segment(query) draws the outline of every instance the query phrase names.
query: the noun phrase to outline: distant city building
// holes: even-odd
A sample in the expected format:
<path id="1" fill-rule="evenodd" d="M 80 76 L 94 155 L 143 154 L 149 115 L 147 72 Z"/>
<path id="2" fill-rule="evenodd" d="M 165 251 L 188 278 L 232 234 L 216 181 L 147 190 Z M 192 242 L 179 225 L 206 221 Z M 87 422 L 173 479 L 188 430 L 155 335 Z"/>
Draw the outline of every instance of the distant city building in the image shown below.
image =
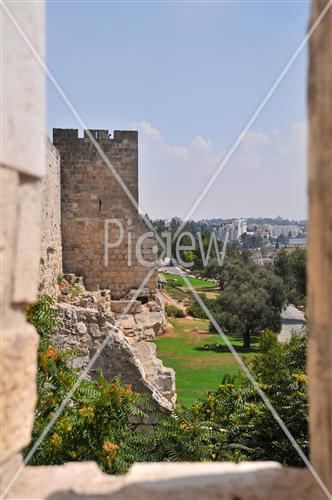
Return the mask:
<path id="1" fill-rule="evenodd" d="M 288 246 L 293 247 L 306 247 L 307 243 L 307 238 L 305 237 L 301 238 L 290 238 L 288 244 Z"/>
<path id="2" fill-rule="evenodd" d="M 223 222 L 219 225 L 214 222 L 212 226 L 215 234 L 218 240 L 225 240 L 227 232 L 229 241 L 239 241 L 242 235 L 255 236 L 261 239 L 261 246 L 265 248 L 272 246 L 272 240 L 281 237 L 295 239 L 300 238 L 302 241 L 305 234 L 302 227 L 296 223 L 288 224 L 274 224 L 273 220 L 260 223 L 251 222 L 250 225 L 244 217 L 240 219 L 235 219 Z M 294 245 L 305 246 L 303 243 L 294 243 Z M 277 218 L 278 222 L 283 219 Z"/>
<path id="3" fill-rule="evenodd" d="M 240 239 L 241 235 L 247 232 L 247 219 L 235 219 L 231 222 L 222 224 L 216 231 L 217 239 L 221 240 L 225 240 L 227 232 L 229 241 L 237 241 Z"/>
<path id="4" fill-rule="evenodd" d="M 258 224 L 260 225 L 256 225 L 254 233 L 255 235 L 260 237 L 263 239 L 268 239 L 271 237 L 273 237 L 273 226 L 269 224 Z"/>
<path id="5" fill-rule="evenodd" d="M 296 238 L 300 233 L 301 235 L 301 230 L 299 226 L 295 225 L 273 225 L 272 228 L 272 235 L 275 239 L 282 235 L 286 237 Z"/>
<path id="6" fill-rule="evenodd" d="M 275 255 L 272 253 L 267 254 L 263 254 L 261 250 L 255 250 L 250 253 L 250 259 L 254 261 L 257 264 L 262 266 L 270 264 L 273 264 L 274 262 Z"/>

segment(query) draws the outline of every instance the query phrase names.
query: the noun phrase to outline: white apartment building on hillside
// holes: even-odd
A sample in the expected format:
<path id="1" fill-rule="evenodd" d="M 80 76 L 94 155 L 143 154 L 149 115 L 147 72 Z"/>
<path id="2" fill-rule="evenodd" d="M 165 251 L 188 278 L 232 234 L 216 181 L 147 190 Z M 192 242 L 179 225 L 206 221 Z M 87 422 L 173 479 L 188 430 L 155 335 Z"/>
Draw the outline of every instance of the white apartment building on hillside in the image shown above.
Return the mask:
<path id="1" fill-rule="evenodd" d="M 229 241 L 237 241 L 240 239 L 241 235 L 247 232 L 247 219 L 235 219 L 230 223 L 226 223 L 222 224 L 216 231 L 217 239 L 221 240 L 225 240 L 228 231 L 228 235 Z"/>

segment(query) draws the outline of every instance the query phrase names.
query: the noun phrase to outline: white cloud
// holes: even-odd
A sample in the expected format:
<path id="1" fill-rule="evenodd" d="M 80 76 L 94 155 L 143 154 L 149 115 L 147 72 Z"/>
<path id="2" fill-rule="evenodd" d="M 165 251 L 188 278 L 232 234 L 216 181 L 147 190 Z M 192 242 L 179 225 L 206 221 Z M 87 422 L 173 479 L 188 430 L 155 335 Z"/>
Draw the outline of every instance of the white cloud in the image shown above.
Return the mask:
<path id="1" fill-rule="evenodd" d="M 307 136 L 307 123 L 305 122 L 299 122 L 293 125 L 293 130 L 296 136 L 299 140 L 306 140 Z"/>
<path id="2" fill-rule="evenodd" d="M 162 140 L 162 137 L 158 129 L 154 128 L 150 123 L 145 121 L 140 121 L 142 122 L 132 124 L 133 127 L 138 129 L 144 132 L 147 136 L 152 138 L 153 139 L 158 141 Z"/>
<path id="3" fill-rule="evenodd" d="M 303 132 L 305 132 L 307 128 L 307 126 L 306 122 L 298 122 L 293 125 L 293 129 L 296 131 Z"/>
<path id="4" fill-rule="evenodd" d="M 183 146 L 174 146 L 165 144 L 160 149 L 162 154 L 170 156 L 173 156 L 184 159 L 188 157 L 188 153 L 189 153 L 187 148 Z"/>
<path id="5" fill-rule="evenodd" d="M 197 135 L 193 141 L 193 145 L 199 149 L 206 151 L 209 151 L 212 145 L 212 141 L 210 139 L 206 139 L 201 136 L 202 135 Z"/>
<path id="6" fill-rule="evenodd" d="M 255 169 L 261 166 L 266 157 L 266 154 L 270 147 L 273 142 L 272 138 L 268 134 L 264 132 L 256 131 L 249 131 L 244 137 L 241 145 L 239 149 L 239 153 L 237 157 L 241 165 L 247 168 L 253 168 Z"/>
<path id="7" fill-rule="evenodd" d="M 250 131 L 244 136 L 243 141 L 243 145 L 247 146 L 248 147 L 255 147 L 268 144 L 271 142 L 269 135 L 263 132 Z"/>

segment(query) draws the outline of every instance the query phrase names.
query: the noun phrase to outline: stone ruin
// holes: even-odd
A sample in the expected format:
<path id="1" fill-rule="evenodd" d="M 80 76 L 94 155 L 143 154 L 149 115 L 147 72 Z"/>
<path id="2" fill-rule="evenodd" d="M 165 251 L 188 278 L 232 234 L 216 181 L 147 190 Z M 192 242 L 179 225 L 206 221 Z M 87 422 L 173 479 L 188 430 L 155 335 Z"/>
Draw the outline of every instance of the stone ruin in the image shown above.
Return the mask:
<path id="1" fill-rule="evenodd" d="M 171 413 L 176 400 L 175 383 L 175 374 L 173 369 L 164 367 L 161 361 L 156 357 L 156 345 L 147 341 L 164 332 L 168 326 L 167 320 L 164 310 L 162 299 L 158 294 L 151 294 L 148 288 L 142 290 L 141 297 L 148 299 L 144 304 L 139 300 L 132 300 L 129 293 L 127 298 L 120 301 L 111 300 L 110 291 L 106 290 L 89 292 L 85 290 L 81 276 L 77 277 L 73 274 L 65 274 L 60 283 L 57 301 L 60 323 L 57 332 L 51 336 L 53 344 L 61 349 L 75 350 L 75 354 L 70 359 L 71 366 L 83 370 L 88 364 L 98 348 L 102 345 L 108 335 L 110 337 L 98 358 L 89 372 L 88 376 L 97 378 L 101 368 L 108 381 L 119 376 L 123 383 L 132 385 L 135 391 L 148 393 L 160 412 Z M 118 331 L 112 331 L 114 326 Z"/>
<path id="2" fill-rule="evenodd" d="M 156 270 L 152 269 L 152 274 L 134 301 L 133 299 L 150 269 L 138 261 L 135 250 L 136 241 L 146 232 L 136 207 L 121 189 L 109 168 L 103 161 L 85 132 L 83 139 L 78 137 L 78 130 L 54 129 L 54 144 L 46 138 L 46 172 L 42 184 L 42 216 L 40 278 L 40 293 L 47 293 L 55 299 L 60 315 L 60 327 L 52 337 L 52 342 L 60 348 L 79 351 L 70 361 L 75 368 L 84 369 L 107 336 L 112 334 L 88 376 L 97 376 L 101 368 L 108 379 L 118 377 L 125 383 L 130 383 L 137 392 L 147 392 L 160 411 L 171 413 L 176 400 L 174 370 L 165 367 L 156 356 L 156 346 L 146 342 L 165 331 L 168 325 L 163 302 L 156 287 Z M 130 190 L 136 202 L 138 201 L 138 171 L 137 132 L 114 132 L 114 139 L 110 139 L 108 131 L 95 130 L 91 132 Z M 125 227 L 123 242 L 118 248 L 108 248 L 109 265 L 105 266 L 104 256 L 105 246 L 105 223 L 106 219 L 117 219 Z M 154 239 L 149 236 L 142 241 L 142 255 L 149 264 L 155 259 L 152 250 Z M 128 262 L 128 230 L 133 251 Z M 117 239 L 113 229 L 107 228 L 107 237 Z"/>

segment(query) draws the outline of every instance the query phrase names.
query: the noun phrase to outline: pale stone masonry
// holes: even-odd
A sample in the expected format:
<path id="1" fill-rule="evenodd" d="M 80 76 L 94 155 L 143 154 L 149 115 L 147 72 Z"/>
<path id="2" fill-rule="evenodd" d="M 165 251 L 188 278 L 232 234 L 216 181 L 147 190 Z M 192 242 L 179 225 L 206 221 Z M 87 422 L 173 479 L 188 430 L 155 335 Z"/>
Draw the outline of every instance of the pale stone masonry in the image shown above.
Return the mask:
<path id="1" fill-rule="evenodd" d="M 80 138 L 76 129 L 53 129 L 53 141 L 60 153 L 61 175 L 61 206 L 62 230 L 63 270 L 83 276 L 86 288 L 90 290 L 110 289 L 113 298 L 119 298 L 131 289 L 140 287 L 150 268 L 139 263 L 135 251 L 138 237 L 149 230 L 141 223 L 138 211 L 121 187 L 111 171 L 103 160 L 85 132 L 84 137 Z M 136 131 L 115 131 L 112 139 L 107 130 L 92 130 L 91 132 L 137 202 L 138 202 L 138 135 Z M 109 249 L 108 267 L 105 267 L 105 223 L 106 219 L 116 219 L 122 224 L 124 231 L 123 241 L 118 247 Z M 143 243 L 142 254 L 146 261 L 153 261 L 154 257 L 152 250 L 154 238 L 146 238 Z M 119 227 L 113 223 L 108 226 L 108 243 L 113 244 L 119 239 Z M 156 289 L 156 273 L 145 286 L 151 289 Z M 128 242 L 129 231 L 132 239 Z"/>
<path id="2" fill-rule="evenodd" d="M 332 494 L 332 10 L 331 5 L 328 13 L 310 40 L 308 87 L 309 137 L 309 210 L 310 216 L 308 258 L 308 301 L 309 335 L 308 358 L 309 389 L 310 453 L 312 462 Z M 313 1 L 310 23 L 312 25 L 326 5 L 327 0 L 321 2 Z"/>
<path id="3" fill-rule="evenodd" d="M 40 293 L 46 293 L 56 298 L 58 291 L 58 277 L 62 272 L 62 252 L 61 229 L 61 203 L 60 180 L 60 155 L 57 149 L 47 137 L 46 139 L 46 171 L 42 181 L 42 209 L 41 240 L 40 273 L 40 280 L 39 289 Z"/>
<path id="4" fill-rule="evenodd" d="M 45 161 L 44 118 L 45 97 L 44 92 L 45 74 L 1 6 L 2 23 L 1 38 L 2 52 L 0 72 L 2 76 L 1 87 L 1 156 L 0 160 L 1 194 L 1 242 L 0 246 L 1 268 L 1 316 L 0 419 L 0 454 L 1 492 L 16 470 L 21 460 L 20 451 L 29 444 L 33 422 L 36 399 L 36 383 L 38 336 L 33 327 L 26 322 L 26 305 L 36 300 L 39 277 L 41 193 L 41 177 L 44 172 Z M 10 4 L 10 10 L 37 52 L 43 57 L 44 47 L 44 5 L 27 2 L 23 4 Z"/>

